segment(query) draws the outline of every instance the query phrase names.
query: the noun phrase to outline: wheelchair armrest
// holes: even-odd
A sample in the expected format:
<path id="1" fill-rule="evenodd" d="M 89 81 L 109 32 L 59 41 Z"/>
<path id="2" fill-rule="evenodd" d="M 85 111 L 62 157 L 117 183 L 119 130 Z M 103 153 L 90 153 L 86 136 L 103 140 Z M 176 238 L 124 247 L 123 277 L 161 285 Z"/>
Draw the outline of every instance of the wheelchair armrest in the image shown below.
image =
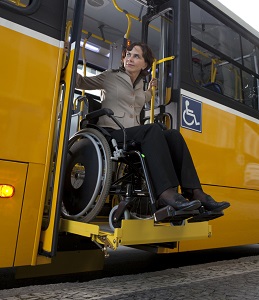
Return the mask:
<path id="1" fill-rule="evenodd" d="M 110 116 L 114 115 L 114 113 L 111 109 L 105 108 L 101 108 L 103 109 L 99 109 L 87 114 L 85 117 L 86 120 L 89 121 L 95 118 L 98 118 L 104 115 L 106 115 L 110 117 Z"/>
<path id="2" fill-rule="evenodd" d="M 156 122 L 156 124 L 158 124 L 161 128 L 163 130 L 167 130 L 168 129 L 166 125 L 165 124 L 160 122 Z"/>
<path id="3" fill-rule="evenodd" d="M 126 136 L 126 132 L 124 126 L 114 117 L 114 113 L 111 109 L 107 108 L 101 108 L 103 109 L 99 109 L 87 114 L 83 120 L 81 120 L 80 124 L 80 128 L 83 128 L 84 126 L 85 121 L 88 122 L 91 120 L 96 119 L 97 119 L 100 117 L 105 115 L 111 118 L 115 124 L 117 124 L 119 128 L 123 131 L 124 139 L 123 145 L 123 149 L 126 150 L 126 140 L 127 140 Z"/>

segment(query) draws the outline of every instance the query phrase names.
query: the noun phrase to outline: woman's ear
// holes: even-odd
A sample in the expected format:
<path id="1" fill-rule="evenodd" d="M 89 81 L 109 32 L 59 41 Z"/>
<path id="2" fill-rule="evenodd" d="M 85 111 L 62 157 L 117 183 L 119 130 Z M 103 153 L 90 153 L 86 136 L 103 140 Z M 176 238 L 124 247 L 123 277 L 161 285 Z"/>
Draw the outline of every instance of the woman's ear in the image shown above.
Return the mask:
<path id="1" fill-rule="evenodd" d="M 142 70 L 146 70 L 148 65 L 145 61 L 145 65 L 143 69 L 142 67 Z"/>

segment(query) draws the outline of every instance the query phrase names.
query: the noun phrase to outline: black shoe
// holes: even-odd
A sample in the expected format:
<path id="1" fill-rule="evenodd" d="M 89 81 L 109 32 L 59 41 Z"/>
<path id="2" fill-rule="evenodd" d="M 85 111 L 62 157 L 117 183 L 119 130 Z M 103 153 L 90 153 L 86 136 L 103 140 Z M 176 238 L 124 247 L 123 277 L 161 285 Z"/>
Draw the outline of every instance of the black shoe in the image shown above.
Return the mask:
<path id="1" fill-rule="evenodd" d="M 204 207 L 206 210 L 211 211 L 221 211 L 229 207 L 230 205 L 230 203 L 225 201 L 219 202 L 215 201 L 210 195 L 206 195 L 206 197 L 204 201 L 201 201 L 201 203 Z"/>
<path id="2" fill-rule="evenodd" d="M 171 200 L 165 199 L 161 199 L 163 198 L 158 199 L 158 205 L 159 207 L 163 207 L 168 205 L 172 206 L 175 210 L 180 210 L 187 211 L 194 210 L 200 207 L 201 206 L 201 202 L 198 200 L 194 200 L 190 202 L 185 199 L 184 197 L 179 194 L 179 195 L 176 196 L 175 199 L 169 199 Z"/>

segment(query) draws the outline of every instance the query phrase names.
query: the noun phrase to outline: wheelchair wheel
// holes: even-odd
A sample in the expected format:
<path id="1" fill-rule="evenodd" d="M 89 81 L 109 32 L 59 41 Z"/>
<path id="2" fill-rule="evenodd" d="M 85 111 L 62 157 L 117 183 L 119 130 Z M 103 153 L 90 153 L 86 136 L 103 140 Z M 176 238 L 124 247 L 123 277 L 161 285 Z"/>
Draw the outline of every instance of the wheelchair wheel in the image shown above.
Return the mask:
<path id="1" fill-rule="evenodd" d="M 133 219 L 152 219 L 153 217 L 151 206 L 150 199 L 149 197 L 145 197 L 141 196 L 143 197 L 134 197 L 131 202 L 129 210 L 130 216 Z M 139 176 L 135 174 L 134 181 L 134 188 L 136 189 L 143 190 L 147 190 L 146 182 L 145 181 L 143 177 L 143 173 L 141 167 L 140 168 L 139 166 L 140 172 Z M 116 179 L 122 178 L 123 176 L 129 172 L 129 167 L 128 165 L 124 163 L 120 163 L 117 170 L 116 175 Z M 122 196 L 120 196 L 120 197 L 122 201 Z M 125 184 L 124 182 L 121 184 Z"/>
<path id="2" fill-rule="evenodd" d="M 102 208 L 108 195 L 111 183 L 112 171 L 111 152 L 110 147 L 105 137 L 97 129 L 88 128 L 78 132 L 78 133 L 71 138 L 69 145 L 69 149 L 67 157 L 67 165 L 65 177 L 65 181 L 62 211 L 62 215 L 67 218 L 87 222 L 89 222 L 95 218 Z"/>
<path id="3" fill-rule="evenodd" d="M 130 210 L 130 214 L 131 218 L 136 219 L 153 219 L 153 215 L 151 211 L 150 199 L 147 197 L 136 197 L 133 199 L 133 203 L 132 206 Z"/>
<path id="4" fill-rule="evenodd" d="M 114 232 L 115 228 L 120 228 L 121 226 L 121 221 L 123 220 L 119 220 L 119 221 L 115 223 L 113 220 L 114 215 L 118 208 L 118 205 L 114 206 L 110 212 L 109 217 L 109 225 L 110 227 Z M 121 219 L 130 219 L 130 214 L 128 210 L 126 209 L 124 212 L 123 218 Z"/>

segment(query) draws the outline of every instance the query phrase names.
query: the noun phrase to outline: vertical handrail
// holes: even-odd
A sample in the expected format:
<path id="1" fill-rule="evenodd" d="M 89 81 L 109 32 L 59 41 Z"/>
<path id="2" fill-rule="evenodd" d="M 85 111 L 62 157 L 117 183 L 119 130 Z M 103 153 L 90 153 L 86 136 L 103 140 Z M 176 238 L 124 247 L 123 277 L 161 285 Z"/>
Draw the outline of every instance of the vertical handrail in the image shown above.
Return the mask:
<path id="1" fill-rule="evenodd" d="M 151 93 L 151 98 L 150 115 L 150 123 L 154 123 L 154 111 L 155 95 L 155 91 L 156 87 L 154 86 L 152 86 Z M 152 79 L 155 78 L 156 78 L 156 71 L 157 61 L 155 58 L 154 61 L 152 65 Z"/>
<path id="2" fill-rule="evenodd" d="M 217 60 L 212 58 L 211 61 L 212 61 L 211 68 L 211 82 L 212 82 L 214 83 L 216 79 L 217 69 L 216 65 L 217 61 Z"/>
<path id="3" fill-rule="evenodd" d="M 154 86 L 152 86 L 151 95 L 150 116 L 150 123 L 154 123 L 154 119 L 155 99 L 155 95 L 156 87 Z M 156 66 L 159 64 L 170 60 L 174 60 L 175 58 L 175 56 L 171 56 L 158 60 L 155 59 L 152 65 L 152 79 L 155 78 L 156 78 Z"/>
<path id="4" fill-rule="evenodd" d="M 85 78 L 87 69 L 86 62 L 86 44 L 88 40 L 88 38 L 85 38 L 83 44 L 82 51 L 83 67 L 83 75 Z M 83 114 L 85 102 L 83 101 L 81 101 L 80 106 L 80 111 L 79 120 L 81 121 L 83 118 Z M 85 96 L 85 90 L 82 90 L 82 96 Z"/>

